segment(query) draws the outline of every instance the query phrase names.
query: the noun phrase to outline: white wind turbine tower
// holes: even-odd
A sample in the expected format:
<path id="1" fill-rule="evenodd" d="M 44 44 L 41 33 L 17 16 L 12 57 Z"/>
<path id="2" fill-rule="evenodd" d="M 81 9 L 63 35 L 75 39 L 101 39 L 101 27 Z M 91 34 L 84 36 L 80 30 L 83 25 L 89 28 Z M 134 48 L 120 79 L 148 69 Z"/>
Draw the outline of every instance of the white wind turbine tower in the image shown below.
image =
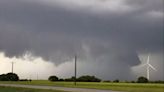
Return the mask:
<path id="1" fill-rule="evenodd" d="M 151 68 L 156 71 L 157 71 L 156 68 L 153 67 L 150 63 L 150 58 L 148 54 L 147 63 L 142 66 L 146 66 L 147 68 L 147 78 L 149 81 L 150 77 L 150 68 Z"/>

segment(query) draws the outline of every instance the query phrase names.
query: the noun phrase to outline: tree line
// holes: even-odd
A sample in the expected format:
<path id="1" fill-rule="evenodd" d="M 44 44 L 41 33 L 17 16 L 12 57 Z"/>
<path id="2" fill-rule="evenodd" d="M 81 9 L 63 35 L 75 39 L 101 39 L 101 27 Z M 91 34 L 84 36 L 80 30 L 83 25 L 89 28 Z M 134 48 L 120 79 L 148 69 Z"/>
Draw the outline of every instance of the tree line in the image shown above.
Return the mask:
<path id="1" fill-rule="evenodd" d="M 86 75 L 82 76 L 81 76 L 75 80 L 78 82 L 109 82 L 118 83 L 122 82 L 123 81 L 121 81 L 118 79 L 112 81 L 108 80 L 103 81 L 100 79 L 94 76 Z M 137 81 L 124 81 L 124 82 L 129 83 L 164 83 L 164 81 L 159 80 L 155 81 L 150 81 L 145 77 L 142 76 L 138 77 Z M 50 76 L 48 79 L 48 80 L 53 82 L 58 81 L 67 81 L 65 82 L 69 81 L 67 82 L 73 82 L 75 79 L 75 77 L 68 78 L 64 79 L 61 79 L 54 75 L 55 76 Z"/>
<path id="2" fill-rule="evenodd" d="M 99 82 L 102 80 L 94 76 L 84 75 L 85 76 L 80 76 L 80 77 L 76 79 L 77 82 Z M 47 79 L 50 81 L 66 81 L 70 82 L 74 81 L 75 79 L 75 77 L 68 78 L 64 79 L 60 79 L 56 76 L 51 76 Z"/>
<path id="3" fill-rule="evenodd" d="M 119 81 L 118 79 L 111 81 L 109 80 L 103 81 L 100 79 L 94 76 L 86 75 L 82 76 L 81 76 L 77 78 L 76 79 L 77 82 L 111 82 L 118 83 L 123 81 Z M 19 76 L 17 74 L 13 73 L 9 73 L 5 74 L 1 74 L 0 77 L 0 81 L 32 81 L 31 79 L 27 80 L 29 79 L 19 79 Z M 164 83 L 164 81 L 159 80 L 155 81 L 150 81 L 145 77 L 142 76 L 138 78 L 137 81 L 125 81 L 123 82 L 129 83 Z M 75 81 L 75 77 L 67 78 L 64 79 L 60 78 L 56 77 L 58 76 L 52 75 L 54 76 L 50 76 L 48 79 L 48 80 L 53 82 L 58 81 L 66 81 L 71 82 Z"/>

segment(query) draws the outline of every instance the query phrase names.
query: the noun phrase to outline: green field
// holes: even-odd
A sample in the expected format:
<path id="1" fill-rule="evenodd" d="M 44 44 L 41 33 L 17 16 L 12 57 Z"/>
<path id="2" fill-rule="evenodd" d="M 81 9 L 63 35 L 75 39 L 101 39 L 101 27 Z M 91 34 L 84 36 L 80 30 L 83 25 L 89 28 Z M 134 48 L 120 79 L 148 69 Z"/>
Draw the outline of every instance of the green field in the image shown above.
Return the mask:
<path id="1" fill-rule="evenodd" d="M 0 86 L 0 92 L 65 92 L 63 91 L 52 90 L 38 89 L 24 88 L 10 87 L 4 87 Z"/>
<path id="2" fill-rule="evenodd" d="M 72 87 L 87 88 L 103 89 L 106 89 L 119 91 L 134 92 L 164 92 L 164 84 L 153 84 L 149 83 L 145 84 L 139 83 L 111 83 L 99 82 L 101 83 L 93 82 L 95 83 L 91 82 L 78 82 L 76 86 L 75 87 L 73 82 L 52 82 L 44 80 L 36 80 L 38 81 L 26 82 L 0 82 L 1 83 L 6 83 L 19 84 L 34 85 L 42 85 L 57 86 Z"/>

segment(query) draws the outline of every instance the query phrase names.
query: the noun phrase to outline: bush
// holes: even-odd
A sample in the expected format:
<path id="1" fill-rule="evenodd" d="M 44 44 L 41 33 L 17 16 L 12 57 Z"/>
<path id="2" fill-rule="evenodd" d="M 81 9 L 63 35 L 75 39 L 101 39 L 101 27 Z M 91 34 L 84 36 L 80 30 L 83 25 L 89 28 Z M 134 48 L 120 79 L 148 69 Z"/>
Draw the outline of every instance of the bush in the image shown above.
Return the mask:
<path id="1" fill-rule="evenodd" d="M 21 79 L 18 81 L 30 81 L 27 79 Z"/>
<path id="2" fill-rule="evenodd" d="M 18 81 L 19 79 L 18 75 L 14 73 L 7 73 L 9 74 L 4 74 L 0 75 L 0 81 Z"/>
<path id="3" fill-rule="evenodd" d="M 137 83 L 148 83 L 148 79 L 142 76 L 138 78 Z"/>
<path id="4" fill-rule="evenodd" d="M 51 76 L 47 79 L 50 81 L 58 81 L 58 77 L 56 76 Z"/>

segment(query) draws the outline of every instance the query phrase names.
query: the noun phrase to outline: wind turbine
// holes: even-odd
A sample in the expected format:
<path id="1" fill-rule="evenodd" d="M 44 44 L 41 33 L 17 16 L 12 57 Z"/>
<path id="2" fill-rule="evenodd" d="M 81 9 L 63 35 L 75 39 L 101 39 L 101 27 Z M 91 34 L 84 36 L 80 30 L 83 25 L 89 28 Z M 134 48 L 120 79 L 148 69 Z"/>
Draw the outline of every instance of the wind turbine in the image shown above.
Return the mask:
<path id="1" fill-rule="evenodd" d="M 156 71 L 157 71 L 156 68 L 153 67 L 150 63 L 150 59 L 149 54 L 147 58 L 147 63 L 142 65 L 147 67 L 147 78 L 149 81 L 150 77 L 150 68 Z"/>

